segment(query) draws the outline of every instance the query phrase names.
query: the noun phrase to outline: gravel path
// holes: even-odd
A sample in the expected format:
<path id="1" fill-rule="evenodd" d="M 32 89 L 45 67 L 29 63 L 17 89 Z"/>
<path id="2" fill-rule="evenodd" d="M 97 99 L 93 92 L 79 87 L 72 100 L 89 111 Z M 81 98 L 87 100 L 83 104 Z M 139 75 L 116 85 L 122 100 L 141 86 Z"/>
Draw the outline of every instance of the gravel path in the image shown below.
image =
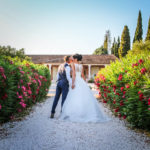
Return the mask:
<path id="1" fill-rule="evenodd" d="M 44 103 L 36 105 L 33 109 L 33 112 L 23 120 L 19 122 L 7 123 L 0 128 L 4 130 L 4 134 L 0 134 L 0 150 L 150 150 L 150 144 L 147 143 L 150 139 L 145 137 L 144 135 L 140 134 L 128 129 L 124 125 L 124 123 L 116 118 L 112 118 L 110 121 L 103 123 L 74 123 L 62 121 L 61 122 L 58 118 L 60 111 L 60 103 L 57 109 L 56 119 L 51 119 L 49 118 L 51 107 L 53 101 L 53 97 L 48 99 Z M 51 89 L 52 93 L 50 94 L 54 94 L 55 85 L 52 85 Z M 103 109 L 106 111 L 108 109 Z"/>

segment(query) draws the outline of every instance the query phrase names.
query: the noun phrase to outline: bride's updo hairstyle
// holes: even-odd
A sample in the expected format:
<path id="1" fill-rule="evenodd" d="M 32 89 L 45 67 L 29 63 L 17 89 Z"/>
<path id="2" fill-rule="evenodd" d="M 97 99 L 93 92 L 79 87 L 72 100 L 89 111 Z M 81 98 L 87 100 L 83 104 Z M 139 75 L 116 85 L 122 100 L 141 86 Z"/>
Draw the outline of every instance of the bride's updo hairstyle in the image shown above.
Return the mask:
<path id="1" fill-rule="evenodd" d="M 82 61 L 82 55 L 78 54 L 73 55 L 73 58 L 78 60 L 76 61 Z"/>

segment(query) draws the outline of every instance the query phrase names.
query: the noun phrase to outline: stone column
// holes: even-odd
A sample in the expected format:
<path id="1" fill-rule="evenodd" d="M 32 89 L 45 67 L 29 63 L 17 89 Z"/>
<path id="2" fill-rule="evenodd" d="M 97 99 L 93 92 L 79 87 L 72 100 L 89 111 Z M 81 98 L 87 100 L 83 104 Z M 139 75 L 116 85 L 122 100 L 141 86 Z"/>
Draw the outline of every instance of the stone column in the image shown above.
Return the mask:
<path id="1" fill-rule="evenodd" d="M 91 65 L 89 63 L 88 68 L 88 78 L 91 79 Z"/>
<path id="2" fill-rule="evenodd" d="M 51 70 L 52 66 L 53 65 L 49 64 L 49 68 L 51 79 L 52 81 L 52 68 Z"/>
<path id="3" fill-rule="evenodd" d="M 49 64 L 49 69 L 51 75 L 51 66 L 53 65 Z"/>

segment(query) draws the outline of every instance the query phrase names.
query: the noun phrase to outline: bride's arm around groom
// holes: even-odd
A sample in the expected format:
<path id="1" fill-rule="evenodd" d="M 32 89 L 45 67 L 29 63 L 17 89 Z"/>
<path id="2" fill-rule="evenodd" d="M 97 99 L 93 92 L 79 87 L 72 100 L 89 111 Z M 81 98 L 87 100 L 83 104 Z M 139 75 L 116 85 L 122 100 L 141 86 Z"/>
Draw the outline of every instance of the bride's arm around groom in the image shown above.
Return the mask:
<path id="1" fill-rule="evenodd" d="M 76 88 L 75 87 L 75 76 L 76 78 L 75 70 L 75 66 L 73 62 L 70 64 L 72 71 L 72 89 Z"/>

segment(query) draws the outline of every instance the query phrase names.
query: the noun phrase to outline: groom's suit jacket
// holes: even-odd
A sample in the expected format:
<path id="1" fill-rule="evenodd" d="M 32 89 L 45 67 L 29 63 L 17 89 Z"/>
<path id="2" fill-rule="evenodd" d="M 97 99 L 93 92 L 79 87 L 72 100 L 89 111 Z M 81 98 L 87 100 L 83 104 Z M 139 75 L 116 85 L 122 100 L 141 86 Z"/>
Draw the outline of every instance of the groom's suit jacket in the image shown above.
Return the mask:
<path id="1" fill-rule="evenodd" d="M 64 67 L 63 71 L 59 69 L 58 68 L 57 79 L 58 82 L 62 80 L 65 82 L 69 83 L 70 87 L 72 85 L 72 81 L 70 73 L 71 73 L 71 69 L 68 63 L 64 63 L 66 64 L 60 64 L 64 66 L 61 67 Z"/>

